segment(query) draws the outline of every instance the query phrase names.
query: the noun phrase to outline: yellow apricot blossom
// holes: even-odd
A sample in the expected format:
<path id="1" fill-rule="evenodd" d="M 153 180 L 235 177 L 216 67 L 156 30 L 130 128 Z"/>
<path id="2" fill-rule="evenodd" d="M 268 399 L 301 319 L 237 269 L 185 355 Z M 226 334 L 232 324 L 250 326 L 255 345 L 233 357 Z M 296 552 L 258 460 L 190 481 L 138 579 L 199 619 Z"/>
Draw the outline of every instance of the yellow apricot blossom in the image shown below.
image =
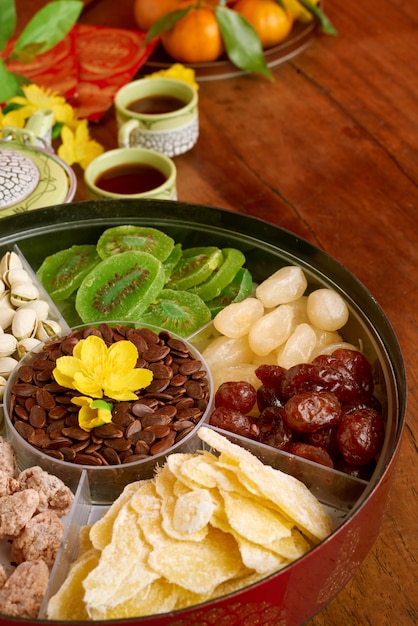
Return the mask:
<path id="1" fill-rule="evenodd" d="M 59 157 L 65 161 L 70 166 L 77 162 L 83 169 L 96 157 L 104 151 L 103 147 L 97 142 L 90 138 L 87 120 L 83 119 L 78 121 L 73 131 L 68 125 L 64 125 L 61 130 L 61 135 L 62 143 L 59 147 L 57 152 Z"/>
<path id="2" fill-rule="evenodd" d="M 71 105 L 66 102 L 65 98 L 50 90 L 39 86 L 35 84 L 21 86 L 24 96 L 16 96 L 10 99 L 9 102 L 20 105 L 21 114 L 27 119 L 37 111 L 47 109 L 53 112 L 55 122 L 67 124 L 71 122 L 74 118 L 74 111 Z"/>
<path id="3" fill-rule="evenodd" d="M 195 90 L 199 90 L 199 86 L 195 79 L 195 73 L 193 69 L 185 66 L 179 63 L 175 63 L 166 69 L 160 70 L 148 75 L 147 78 L 160 77 L 165 77 L 179 80 L 187 83 L 191 85 Z"/>
<path id="4" fill-rule="evenodd" d="M 88 431 L 112 421 L 112 405 L 102 400 L 94 400 L 91 398 L 83 396 L 78 397 L 72 398 L 71 402 L 80 407 L 78 418 L 79 425 L 83 430 Z"/>
<path id="5" fill-rule="evenodd" d="M 138 356 L 137 348 L 132 342 L 123 340 L 115 342 L 108 347 L 104 341 L 99 337 L 93 335 L 79 341 L 74 348 L 72 356 L 64 356 L 57 359 L 53 374 L 57 383 L 69 389 L 75 389 L 84 395 L 93 398 L 100 398 L 104 396 L 119 401 L 133 400 L 137 399 L 136 391 L 149 385 L 153 377 L 152 372 L 148 369 L 136 367 Z"/>
<path id="6" fill-rule="evenodd" d="M 24 114 L 21 109 L 17 109 L 11 110 L 4 114 L 0 107 L 0 128 L 4 128 L 8 127 L 15 128 L 22 128 L 25 126 L 26 118 Z"/>

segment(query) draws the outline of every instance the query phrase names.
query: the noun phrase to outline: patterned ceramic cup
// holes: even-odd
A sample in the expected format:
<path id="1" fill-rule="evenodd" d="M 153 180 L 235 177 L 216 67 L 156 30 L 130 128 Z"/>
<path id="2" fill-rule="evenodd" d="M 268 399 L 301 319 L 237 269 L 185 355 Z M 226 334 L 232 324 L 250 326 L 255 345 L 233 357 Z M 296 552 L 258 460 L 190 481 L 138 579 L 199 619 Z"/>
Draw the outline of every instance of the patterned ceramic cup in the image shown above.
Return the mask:
<path id="1" fill-rule="evenodd" d="M 174 79 L 162 77 L 144 78 L 128 83 L 117 92 L 115 99 L 115 108 L 118 127 L 118 142 L 120 147 L 138 146 L 156 150 L 170 157 L 182 154 L 194 146 L 198 138 L 199 130 L 198 107 L 198 95 L 196 90 L 188 83 Z"/>
<path id="2" fill-rule="evenodd" d="M 176 180 L 177 174 L 174 162 L 168 157 L 162 153 L 144 148 L 133 147 L 131 148 L 119 148 L 107 151 L 103 153 L 90 162 L 84 173 L 84 179 L 88 196 L 92 199 L 114 198 L 147 198 L 173 200 L 177 200 Z"/>

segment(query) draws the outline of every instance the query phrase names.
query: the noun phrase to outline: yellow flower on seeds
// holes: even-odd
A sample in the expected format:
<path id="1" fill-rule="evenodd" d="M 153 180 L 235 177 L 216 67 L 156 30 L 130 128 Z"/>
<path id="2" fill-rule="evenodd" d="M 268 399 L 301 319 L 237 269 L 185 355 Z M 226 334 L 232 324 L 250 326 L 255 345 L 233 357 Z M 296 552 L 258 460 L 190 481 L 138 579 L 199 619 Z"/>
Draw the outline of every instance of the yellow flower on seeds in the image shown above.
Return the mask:
<path id="1" fill-rule="evenodd" d="M 77 162 L 84 170 L 93 159 L 104 151 L 103 147 L 97 142 L 91 139 L 89 133 L 87 120 L 83 119 L 78 121 L 74 126 L 74 130 L 67 125 L 64 125 L 61 130 L 61 137 L 62 143 L 59 147 L 57 152 L 59 157 L 65 161 L 70 166 Z"/>
<path id="2" fill-rule="evenodd" d="M 57 383 L 69 389 L 75 389 L 84 395 L 93 398 L 101 398 L 105 396 L 118 401 L 133 400 L 137 399 L 136 391 L 149 385 L 153 377 L 152 371 L 144 368 L 136 368 L 138 353 L 136 346 L 132 342 L 123 340 L 115 342 L 108 347 L 104 341 L 99 337 L 93 335 L 79 341 L 74 348 L 72 356 L 64 356 L 57 359 L 53 374 Z"/>
<path id="3" fill-rule="evenodd" d="M 70 123 L 74 116 L 74 110 L 66 101 L 64 97 L 58 95 L 50 90 L 33 84 L 22 86 L 23 96 L 16 96 L 11 98 L 9 102 L 17 104 L 21 106 L 21 114 L 27 119 L 37 111 L 47 109 L 53 112 L 55 122 L 64 123 Z"/>
<path id="4" fill-rule="evenodd" d="M 94 400 L 88 397 L 75 397 L 70 401 L 74 404 L 81 407 L 78 416 L 78 421 L 79 425 L 83 430 L 88 431 L 112 421 L 112 404 L 108 403 L 103 400 Z"/>
<path id="5" fill-rule="evenodd" d="M 195 79 L 195 73 L 193 69 L 186 67 L 182 64 L 176 63 L 166 69 L 155 72 L 147 76 L 148 78 L 157 77 L 166 77 L 176 79 L 190 84 L 194 89 L 198 90 L 199 86 Z"/>

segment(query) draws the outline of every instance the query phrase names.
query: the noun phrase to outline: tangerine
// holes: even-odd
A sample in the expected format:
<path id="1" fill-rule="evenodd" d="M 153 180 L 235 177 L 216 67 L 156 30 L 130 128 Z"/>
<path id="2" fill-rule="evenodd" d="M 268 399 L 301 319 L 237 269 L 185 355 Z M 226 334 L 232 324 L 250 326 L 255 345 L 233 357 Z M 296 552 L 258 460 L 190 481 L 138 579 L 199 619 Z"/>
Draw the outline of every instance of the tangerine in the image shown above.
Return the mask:
<path id="1" fill-rule="evenodd" d="M 164 49 L 170 57 L 179 62 L 190 63 L 211 62 L 219 58 L 224 53 L 224 45 L 221 33 L 216 17 L 213 4 L 208 2 L 195 6 L 195 2 L 186 1 L 178 3 L 176 8 L 183 8 L 193 3 L 193 6 L 186 15 L 179 20 L 171 29 L 163 33 L 161 37 L 162 44 Z"/>
<path id="2" fill-rule="evenodd" d="M 148 31 L 154 23 L 166 14 L 175 9 L 178 3 L 178 0 L 134 0 L 133 9 L 134 13 L 134 17 L 139 29 L 144 31 Z"/>
<path id="3" fill-rule="evenodd" d="M 260 39 L 263 49 L 269 48 L 278 44 L 288 36 L 293 26 L 293 18 L 288 8 L 285 10 L 274 0 L 239 0 L 232 8 L 248 21 L 255 29 Z"/>

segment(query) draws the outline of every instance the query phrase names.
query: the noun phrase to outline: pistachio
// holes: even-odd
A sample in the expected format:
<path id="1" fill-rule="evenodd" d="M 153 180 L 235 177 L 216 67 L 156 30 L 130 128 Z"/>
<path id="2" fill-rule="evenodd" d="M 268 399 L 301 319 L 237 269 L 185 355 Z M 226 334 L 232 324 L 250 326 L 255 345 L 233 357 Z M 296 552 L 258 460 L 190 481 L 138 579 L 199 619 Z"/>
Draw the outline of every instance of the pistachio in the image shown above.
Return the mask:
<path id="1" fill-rule="evenodd" d="M 7 357 L 13 355 L 17 347 L 17 340 L 12 334 L 8 333 L 4 333 L 0 335 L 0 357 Z"/>
<path id="2" fill-rule="evenodd" d="M 9 308 L 13 308 L 10 302 L 10 291 L 9 289 L 5 289 L 5 291 L 1 292 L 0 295 L 0 308 L 5 307 Z"/>
<path id="3" fill-rule="evenodd" d="M 0 261 L 0 277 L 7 271 L 11 269 L 22 269 L 23 267 L 22 263 L 17 253 L 13 252 L 8 252 L 4 254 Z"/>
<path id="4" fill-rule="evenodd" d="M 14 317 L 15 315 L 15 310 L 12 308 L 4 307 L 0 307 L 0 327 L 4 330 L 6 330 L 10 328 Z"/>
<path id="5" fill-rule="evenodd" d="M 5 271 L 3 275 L 3 281 L 6 285 L 10 287 L 14 284 L 19 283 L 27 283 L 32 284 L 33 282 L 32 278 L 26 270 L 19 268 L 14 268 Z"/>
<path id="6" fill-rule="evenodd" d="M 37 287 L 33 284 L 25 283 L 15 283 L 12 287 L 10 291 L 10 301 L 13 306 L 19 307 L 22 303 L 37 300 L 39 297 L 39 291 Z"/>
<path id="7" fill-rule="evenodd" d="M 6 378 L 4 376 L 0 376 L 0 401 L 2 401 L 4 396 L 5 389 L 7 382 Z"/>
<path id="8" fill-rule="evenodd" d="M 0 376 L 1 376 L 7 379 L 11 373 L 18 364 L 18 360 L 14 358 L 9 356 L 10 357 L 0 357 Z"/>
<path id="9" fill-rule="evenodd" d="M 2 279 L 0 279 L 0 295 L 3 294 L 6 290 L 6 285 Z"/>
<path id="10" fill-rule="evenodd" d="M 23 358 L 26 354 L 34 349 L 39 345 L 41 345 L 42 342 L 34 337 L 29 337 L 31 338 L 26 338 L 21 340 L 17 342 L 16 351 L 17 355 L 19 359 Z"/>
<path id="11" fill-rule="evenodd" d="M 18 311 L 22 309 L 33 309 L 36 313 L 38 321 L 41 320 L 47 320 L 50 310 L 49 304 L 44 300 L 39 299 L 32 301 L 26 302 L 20 305 L 20 307 L 16 310 Z"/>
<path id="12" fill-rule="evenodd" d="M 40 320 L 37 325 L 35 336 L 38 339 L 43 342 L 48 340 L 55 335 L 59 333 L 62 329 L 59 323 L 54 320 L 49 319 L 45 320 Z"/>
<path id="13" fill-rule="evenodd" d="M 38 321 L 37 318 L 36 311 L 32 309 L 28 308 L 21 308 L 16 311 L 13 319 L 11 329 L 13 334 L 18 341 L 29 337 L 33 337 L 36 331 Z"/>

